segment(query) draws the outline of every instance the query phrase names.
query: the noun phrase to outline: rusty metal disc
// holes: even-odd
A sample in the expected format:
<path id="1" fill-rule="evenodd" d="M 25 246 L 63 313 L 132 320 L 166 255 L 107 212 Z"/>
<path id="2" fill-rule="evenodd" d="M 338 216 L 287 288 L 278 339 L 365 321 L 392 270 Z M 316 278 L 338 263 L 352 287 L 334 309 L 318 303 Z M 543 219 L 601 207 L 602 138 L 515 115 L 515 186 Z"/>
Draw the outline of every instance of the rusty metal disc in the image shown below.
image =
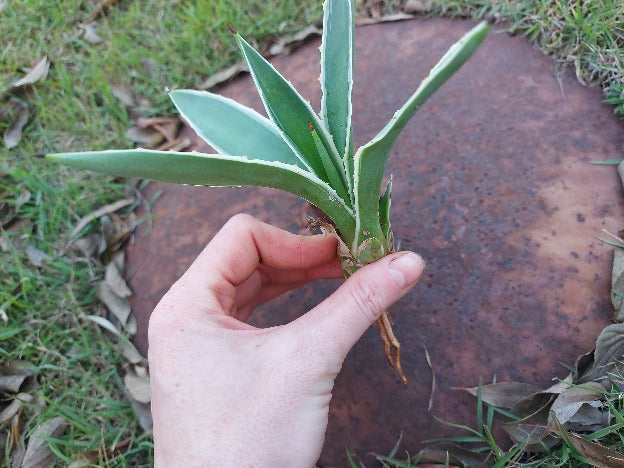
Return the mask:
<path id="1" fill-rule="evenodd" d="M 343 465 L 346 448 L 363 455 L 371 451 L 387 453 L 402 432 L 404 447 L 415 453 L 423 439 L 449 434 L 451 430 L 434 420 L 433 415 L 460 423 L 475 424 L 475 401 L 453 387 L 475 386 L 482 382 L 511 380 L 544 385 L 568 373 L 561 363 L 572 364 L 578 355 L 592 348 L 599 331 L 610 321 L 609 287 L 612 249 L 595 239 L 604 228 L 617 232 L 624 217 L 621 188 L 614 167 L 590 166 L 589 161 L 621 157 L 622 126 L 603 103 L 600 90 L 585 88 L 569 73 L 556 78 L 553 63 L 522 39 L 493 31 L 473 58 L 421 110 L 405 130 L 393 152 L 388 172 L 394 175 L 392 223 L 401 248 L 419 252 L 427 262 L 426 275 L 412 293 L 392 308 L 396 332 L 402 343 L 403 364 L 410 382 L 402 386 L 385 360 L 376 328 L 369 330 L 349 355 L 335 385 L 322 463 Z M 304 232 L 309 210 L 306 203 L 291 195 L 260 188 L 220 189 L 153 184 L 147 189 L 147 196 L 163 191 L 153 210 L 154 224 L 148 235 L 140 231 L 128 249 L 128 273 L 134 294 L 132 304 L 139 323 L 138 344 L 145 350 L 147 319 L 159 299 L 230 216 L 241 211 L 294 232 Z M 471 22 L 430 19 L 364 26 L 357 29 L 353 120 L 356 146 L 373 137 L 404 102 L 448 47 L 472 26 Z M 340 282 L 327 281 L 290 293 L 257 311 L 253 319 L 256 325 L 269 326 L 291 320 L 327 297 Z M 287 57 L 274 58 L 273 63 L 318 110 L 320 100 L 318 39 Z M 262 107 L 249 75 L 222 88 L 220 92 L 262 112 Z M 424 355 L 427 348 L 437 383 L 429 412 L 432 374 Z"/>

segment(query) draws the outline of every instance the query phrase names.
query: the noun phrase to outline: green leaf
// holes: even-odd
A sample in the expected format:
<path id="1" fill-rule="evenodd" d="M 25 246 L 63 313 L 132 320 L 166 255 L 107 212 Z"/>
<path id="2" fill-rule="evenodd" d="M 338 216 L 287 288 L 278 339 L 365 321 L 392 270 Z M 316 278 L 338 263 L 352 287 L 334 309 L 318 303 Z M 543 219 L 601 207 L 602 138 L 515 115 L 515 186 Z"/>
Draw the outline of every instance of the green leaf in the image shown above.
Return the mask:
<path id="1" fill-rule="evenodd" d="M 624 159 L 620 158 L 614 158 L 616 159 L 611 159 L 599 161 L 592 161 L 589 163 L 596 165 L 618 165 L 624 161 Z"/>
<path id="2" fill-rule="evenodd" d="M 310 165 L 301 161 L 285 141 L 278 128 L 267 119 L 255 111 L 232 100 L 222 96 L 207 92 L 188 90 L 176 90 L 169 94 L 173 102 L 178 109 L 181 115 L 202 139 L 220 153 L 232 155 L 245 155 L 252 159 L 259 159 L 267 161 L 278 161 L 288 164 L 292 164 L 311 171 Z"/>
<path id="3" fill-rule="evenodd" d="M 487 34 L 489 27 L 488 23 L 482 22 L 470 31 L 451 47 L 429 74 L 406 103 L 399 109 L 388 123 L 375 137 L 356 152 L 354 163 L 354 185 L 357 226 L 358 231 L 356 241 L 358 245 L 366 236 L 363 231 L 375 232 L 379 229 L 379 195 L 384 172 L 389 155 L 399 134 L 411 118 L 424 102 L 462 66 L 477 49 Z"/>
<path id="4" fill-rule="evenodd" d="M 321 112 L 321 117 L 336 146 L 338 153 L 342 156 L 344 169 L 349 176 L 347 180 L 351 184 L 353 174 L 348 171 L 348 160 L 353 156 L 352 128 L 351 126 L 352 108 L 353 62 L 354 50 L 354 6 L 352 0 L 325 0 L 324 9 L 323 32 L 321 51 L 321 74 L 320 79 L 322 91 Z"/>
<path id="5" fill-rule="evenodd" d="M 308 102 L 304 100 L 289 82 L 266 60 L 237 33 L 236 37 L 247 63 L 268 115 L 278 128 L 284 132 L 294 151 L 309 163 L 316 175 L 324 181 L 329 182 L 329 178 L 325 171 L 322 161 L 308 127 L 308 122 L 312 123 L 315 129 L 318 129 L 320 139 L 332 159 L 333 164 L 339 171 L 343 185 L 348 186 L 340 158 L 331 138 Z"/>
<path id="6" fill-rule="evenodd" d="M 390 214 L 391 203 L 392 181 L 392 176 L 386 186 L 386 190 L 379 200 L 379 215 L 380 225 L 382 229 L 384 236 L 389 243 L 392 239 L 389 239 L 391 231 Z"/>
<path id="7" fill-rule="evenodd" d="M 335 223 L 340 234 L 351 242 L 354 236 L 355 224 L 353 212 L 329 185 L 311 174 L 295 166 L 282 163 L 253 160 L 238 156 L 216 155 L 197 153 L 168 152 L 140 149 L 132 150 L 113 150 L 92 152 L 48 154 L 44 158 L 67 165 L 123 177 L 139 177 L 167 182 L 193 185 L 214 186 L 251 185 L 276 188 L 296 194 L 309 201 L 327 214 Z"/>
<path id="8" fill-rule="evenodd" d="M 315 144 L 317 148 L 325 170 L 328 176 L 330 185 L 335 188 L 337 192 L 344 201 L 350 204 L 351 200 L 350 197 L 343 185 L 337 170 L 333 165 L 330 157 L 319 138 L 317 132 L 310 122 L 310 130 Z"/>

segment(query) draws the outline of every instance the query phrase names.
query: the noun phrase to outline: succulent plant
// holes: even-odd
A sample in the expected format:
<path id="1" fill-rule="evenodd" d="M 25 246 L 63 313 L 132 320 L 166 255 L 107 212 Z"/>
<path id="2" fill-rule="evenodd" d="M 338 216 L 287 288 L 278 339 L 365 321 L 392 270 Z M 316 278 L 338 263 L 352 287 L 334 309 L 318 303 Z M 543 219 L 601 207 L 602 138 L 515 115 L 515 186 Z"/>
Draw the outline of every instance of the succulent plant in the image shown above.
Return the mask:
<path id="1" fill-rule="evenodd" d="M 276 188 L 299 195 L 324 212 L 334 225 L 329 228 L 341 239 L 339 253 L 346 278 L 360 267 L 395 251 L 389 216 L 392 186 L 390 181 L 381 192 L 385 168 L 391 150 L 400 132 L 423 103 L 468 60 L 486 36 L 490 26 L 484 22 L 477 25 L 449 49 L 408 100 L 374 138 L 354 152 L 351 120 L 355 21 L 353 0 L 326 0 L 324 6 L 323 31 L 321 51 L 321 76 L 322 98 L 320 114 L 316 113 L 311 106 L 282 75 L 230 26 L 232 32 L 246 61 L 269 118 L 232 100 L 213 93 L 188 90 L 175 90 L 169 95 L 183 118 L 218 154 L 159 151 L 139 149 L 47 154 L 46 159 L 71 166 L 120 176 L 137 177 L 177 183 L 210 186 L 229 186 L 252 185 Z M 389 316 L 385 312 L 378 322 L 388 360 L 405 382 L 400 360 L 400 344 L 393 332 Z"/>

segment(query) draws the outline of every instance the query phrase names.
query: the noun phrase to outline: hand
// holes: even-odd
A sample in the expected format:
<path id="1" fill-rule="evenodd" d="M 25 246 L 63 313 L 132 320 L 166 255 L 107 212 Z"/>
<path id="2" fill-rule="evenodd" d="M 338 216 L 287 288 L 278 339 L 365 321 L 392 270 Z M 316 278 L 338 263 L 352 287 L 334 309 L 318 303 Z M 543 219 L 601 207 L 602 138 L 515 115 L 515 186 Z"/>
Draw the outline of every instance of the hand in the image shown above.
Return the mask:
<path id="1" fill-rule="evenodd" d="M 236 215 L 220 230 L 188 270 L 171 288 L 152 313 L 149 329 L 149 353 L 156 467 L 254 466 L 281 467 L 313 466 L 320 455 L 326 430 L 333 383 L 349 350 L 384 310 L 406 293 L 422 275 L 425 263 L 416 254 L 403 252 L 391 255 L 359 270 L 334 293 L 315 308 L 287 325 L 260 330 L 245 323 L 254 307 L 284 292 L 316 279 L 342 276 L 336 254 L 337 240 L 329 235 L 298 236 L 260 222 L 247 215 Z"/>

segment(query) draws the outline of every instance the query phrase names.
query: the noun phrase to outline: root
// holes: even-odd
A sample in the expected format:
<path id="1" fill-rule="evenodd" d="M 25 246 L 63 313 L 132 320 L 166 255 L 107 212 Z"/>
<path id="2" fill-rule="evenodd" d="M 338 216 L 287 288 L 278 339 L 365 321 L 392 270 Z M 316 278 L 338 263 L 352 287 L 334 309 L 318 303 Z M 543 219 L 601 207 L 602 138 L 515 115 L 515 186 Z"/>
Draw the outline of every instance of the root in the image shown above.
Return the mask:
<path id="1" fill-rule="evenodd" d="M 380 334 L 384 344 L 384 351 L 387 359 L 390 364 L 396 371 L 401 379 L 403 384 L 407 384 L 407 379 L 402 369 L 400 357 L 400 343 L 394 334 L 390 317 L 385 310 L 377 321 L 380 330 Z"/>

